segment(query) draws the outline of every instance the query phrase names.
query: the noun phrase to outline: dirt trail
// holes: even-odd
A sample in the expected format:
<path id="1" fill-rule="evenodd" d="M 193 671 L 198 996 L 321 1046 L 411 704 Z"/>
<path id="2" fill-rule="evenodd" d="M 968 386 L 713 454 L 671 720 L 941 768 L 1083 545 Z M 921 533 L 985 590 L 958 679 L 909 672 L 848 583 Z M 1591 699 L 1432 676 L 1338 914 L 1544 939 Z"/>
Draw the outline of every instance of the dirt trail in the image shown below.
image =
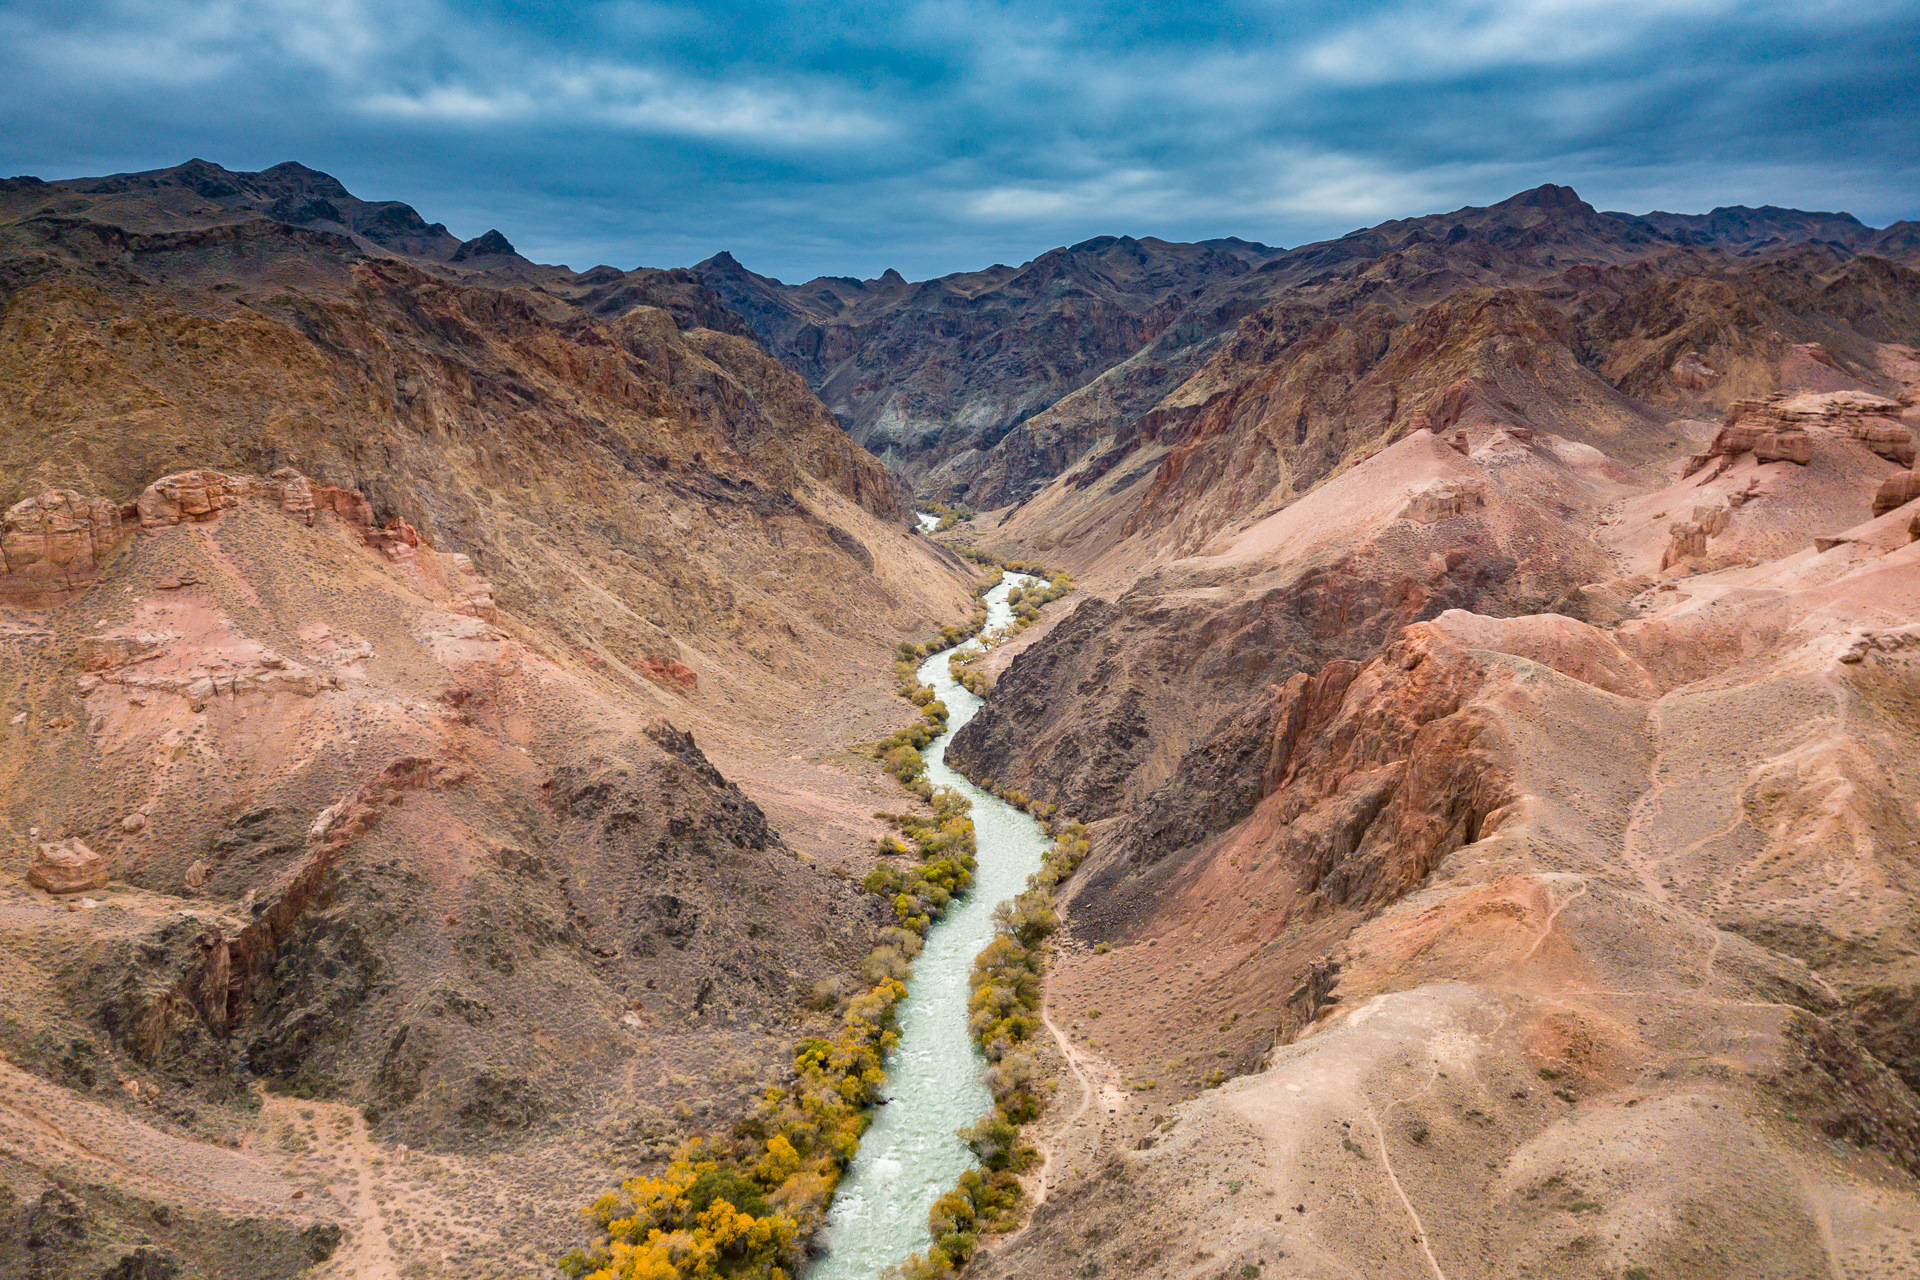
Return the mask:
<path id="1" fill-rule="evenodd" d="M 536 1275 L 551 1263 L 554 1251 L 533 1232 L 527 1210 L 534 1193 L 494 1159 L 409 1151 L 405 1145 L 380 1143 L 370 1132 L 359 1110 L 347 1105 L 265 1095 L 260 1124 L 249 1144 L 261 1160 L 277 1165 L 290 1182 L 299 1186 L 311 1209 L 342 1225 L 343 1243 L 326 1265 L 313 1272 L 314 1280 L 449 1280 L 453 1277 Z"/>
<path id="2" fill-rule="evenodd" d="M 391 1244 L 391 1230 L 380 1201 L 384 1200 L 374 1162 L 377 1157 L 383 1164 L 387 1153 L 368 1139 L 363 1117 L 351 1107 L 268 1095 L 263 1098 L 263 1114 L 270 1127 L 295 1134 L 305 1164 L 328 1164 L 327 1189 L 337 1205 L 345 1235 L 341 1248 L 315 1276 L 345 1280 L 399 1280 L 401 1274 Z"/>
<path id="3" fill-rule="evenodd" d="M 1036 1144 L 1043 1160 L 1035 1174 L 1030 1209 L 1037 1208 L 1046 1201 L 1049 1186 L 1048 1179 L 1056 1147 L 1080 1122 L 1097 1099 L 1115 1113 L 1126 1106 L 1130 1096 L 1121 1081 L 1119 1073 L 1110 1063 L 1076 1046 L 1051 1018 L 1049 993 L 1043 988 L 1040 1016 L 1042 1023 L 1053 1037 L 1080 1090 L 1080 1101 L 1072 1113 L 1055 1122 Z"/>
<path id="4" fill-rule="evenodd" d="M 1648 850 L 1649 835 L 1647 829 L 1656 814 L 1665 786 L 1661 773 L 1666 762 L 1663 748 L 1662 699 L 1654 702 L 1648 711 L 1647 730 L 1652 752 L 1649 767 L 1649 785 L 1631 808 L 1622 844 L 1623 859 L 1652 898 L 1663 904 L 1671 900 L 1658 871 L 1659 858 Z"/>

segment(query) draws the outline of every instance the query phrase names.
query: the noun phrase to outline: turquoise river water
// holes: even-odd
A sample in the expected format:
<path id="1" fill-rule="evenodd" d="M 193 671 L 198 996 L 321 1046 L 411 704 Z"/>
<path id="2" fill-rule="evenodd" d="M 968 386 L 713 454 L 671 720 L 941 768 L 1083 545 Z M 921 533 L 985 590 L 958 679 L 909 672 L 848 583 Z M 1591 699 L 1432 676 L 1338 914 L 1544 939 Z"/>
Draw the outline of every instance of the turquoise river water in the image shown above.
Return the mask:
<path id="1" fill-rule="evenodd" d="M 986 1065 L 967 1032 L 968 981 L 974 956 L 992 939 L 994 906 L 1024 890 L 1050 842 L 1033 818 L 978 788 L 943 763 L 949 738 L 979 710 L 980 700 L 959 686 L 948 673 L 951 650 L 929 656 L 917 674 L 949 708 L 948 731 L 924 749 L 930 782 L 959 790 L 971 800 L 978 861 L 973 887 L 933 925 L 898 1009 L 900 1044 L 887 1060 L 887 1104 L 878 1108 L 832 1204 L 827 1233 L 828 1254 L 809 1271 L 807 1280 L 872 1280 L 929 1245 L 926 1212 L 976 1160 L 954 1133 L 990 1111 L 992 1097 L 979 1079 Z M 1034 585 L 1039 579 L 1010 574 L 988 594 L 989 631 L 1012 621 L 1006 598 L 1013 585 Z"/>

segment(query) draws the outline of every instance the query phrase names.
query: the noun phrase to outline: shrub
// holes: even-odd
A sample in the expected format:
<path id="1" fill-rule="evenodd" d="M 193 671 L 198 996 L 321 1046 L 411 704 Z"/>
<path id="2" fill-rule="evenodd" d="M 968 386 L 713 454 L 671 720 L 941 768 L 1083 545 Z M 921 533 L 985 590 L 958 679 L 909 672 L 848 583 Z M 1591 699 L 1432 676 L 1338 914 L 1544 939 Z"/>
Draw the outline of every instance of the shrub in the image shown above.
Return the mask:
<path id="1" fill-rule="evenodd" d="M 840 1175 L 855 1150 L 882 1082 L 881 1054 L 894 1043 L 893 1010 L 906 989 L 890 977 L 850 1002 L 837 1039 L 811 1038 L 796 1046 L 793 1080 L 783 1088 L 768 1089 L 754 1116 L 737 1128 L 733 1141 L 710 1146 L 699 1137 L 684 1143 L 662 1176 L 633 1178 L 602 1197 L 588 1210 L 601 1235 L 591 1248 L 571 1252 L 559 1265 L 567 1275 L 588 1280 L 680 1280 L 681 1276 L 784 1280 L 803 1263 L 797 1242 L 819 1226 Z"/>

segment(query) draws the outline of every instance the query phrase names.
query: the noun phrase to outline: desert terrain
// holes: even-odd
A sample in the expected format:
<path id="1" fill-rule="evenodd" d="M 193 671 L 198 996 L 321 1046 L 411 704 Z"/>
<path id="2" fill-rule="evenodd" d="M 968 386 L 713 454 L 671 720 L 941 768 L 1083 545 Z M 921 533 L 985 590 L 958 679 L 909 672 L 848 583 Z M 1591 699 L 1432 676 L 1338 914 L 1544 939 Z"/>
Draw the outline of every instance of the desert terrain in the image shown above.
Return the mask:
<path id="1" fill-rule="evenodd" d="M 1092 852 L 1062 884 L 1036 1039 L 1048 1081 L 1017 1226 L 980 1239 L 970 1276 L 1891 1277 L 1920 1273 L 1920 481 L 1920 265 L 1911 228 L 1776 208 L 1636 215 L 1598 211 L 1561 185 L 1297 248 L 1108 237 L 933 282 L 833 277 L 789 287 L 722 255 L 683 271 L 547 267 L 291 163 L 252 174 L 200 161 L 153 172 L 0 186 L 0 981 L 0 1273 L 43 1278 L 546 1276 L 595 1230 L 581 1211 L 628 1178 L 660 1175 L 688 1138 L 760 1143 L 773 1099 L 803 1094 L 797 1060 L 835 1037 L 908 911 L 865 884 L 914 799 L 871 750 L 918 714 L 898 696 L 898 649 L 965 622 L 991 556 L 1070 571 L 1079 588 L 980 663 L 992 689 L 947 756 L 967 777 L 1088 827 Z M 787 1267 L 817 1249 L 818 1207 L 798 1207 Z M 936 536 L 913 519 L 922 502 L 954 513 Z"/>

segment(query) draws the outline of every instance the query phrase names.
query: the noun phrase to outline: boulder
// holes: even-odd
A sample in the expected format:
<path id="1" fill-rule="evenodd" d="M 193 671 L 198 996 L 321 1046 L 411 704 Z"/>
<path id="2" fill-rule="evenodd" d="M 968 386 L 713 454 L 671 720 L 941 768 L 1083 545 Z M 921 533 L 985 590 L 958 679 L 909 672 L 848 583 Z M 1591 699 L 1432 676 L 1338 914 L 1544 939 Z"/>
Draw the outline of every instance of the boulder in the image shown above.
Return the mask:
<path id="1" fill-rule="evenodd" d="M 46 842 L 39 845 L 27 877 L 28 883 L 54 894 L 71 894 L 104 887 L 109 879 L 109 864 L 107 858 L 95 852 L 77 837 L 57 842 Z"/>

